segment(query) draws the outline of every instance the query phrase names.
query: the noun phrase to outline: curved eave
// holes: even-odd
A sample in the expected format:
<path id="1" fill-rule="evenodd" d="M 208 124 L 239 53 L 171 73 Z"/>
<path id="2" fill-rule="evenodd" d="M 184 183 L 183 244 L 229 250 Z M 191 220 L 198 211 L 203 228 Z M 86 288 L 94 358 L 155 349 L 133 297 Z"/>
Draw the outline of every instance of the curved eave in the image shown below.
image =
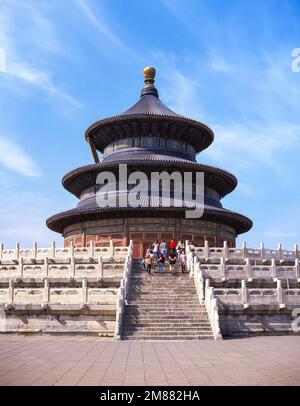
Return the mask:
<path id="1" fill-rule="evenodd" d="M 53 231 L 63 234 L 64 230 L 67 226 L 81 222 L 92 220 L 109 218 L 138 217 L 181 217 L 181 218 L 185 217 L 185 209 L 169 207 L 167 208 L 160 207 L 148 209 L 143 207 L 139 208 L 102 208 L 98 207 L 90 208 L 82 208 L 78 207 L 67 211 L 59 213 L 47 219 L 46 223 L 48 227 Z M 252 221 L 244 215 L 221 208 L 206 206 L 205 207 L 204 213 L 200 220 L 208 220 L 226 224 L 233 227 L 236 231 L 237 234 L 245 233 L 251 229 L 252 225 Z"/>
<path id="2" fill-rule="evenodd" d="M 176 115 L 154 114 L 150 112 L 142 114 L 127 114 L 115 116 L 98 121 L 91 125 L 86 131 L 85 135 L 86 139 L 92 138 L 96 148 L 102 153 L 107 145 L 115 140 L 136 136 L 155 134 L 161 134 L 162 136 L 184 140 L 194 146 L 197 153 L 205 149 L 213 142 L 214 136 L 213 131 L 203 123 L 182 116 Z"/>
<path id="3" fill-rule="evenodd" d="M 220 195 L 222 197 L 232 192 L 237 187 L 237 180 L 235 176 L 228 172 L 222 169 L 186 160 L 177 160 L 175 163 L 173 159 L 167 160 L 154 160 L 149 158 L 141 160 L 134 160 L 126 161 L 128 168 L 134 167 L 135 171 L 138 168 L 143 168 L 159 170 L 170 170 L 174 171 L 179 170 L 197 171 L 205 173 L 205 184 L 212 183 L 209 186 L 214 188 Z M 79 198 L 82 191 L 96 184 L 96 177 L 99 172 L 103 171 L 117 169 L 119 162 L 109 161 L 89 165 L 75 169 L 64 176 L 62 182 L 64 188 Z"/>

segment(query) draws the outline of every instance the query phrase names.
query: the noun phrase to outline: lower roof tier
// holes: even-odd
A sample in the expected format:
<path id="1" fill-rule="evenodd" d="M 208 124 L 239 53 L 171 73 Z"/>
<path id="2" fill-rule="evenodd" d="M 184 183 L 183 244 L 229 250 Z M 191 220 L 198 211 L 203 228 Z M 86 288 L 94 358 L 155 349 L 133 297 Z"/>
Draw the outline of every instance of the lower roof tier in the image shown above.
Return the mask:
<path id="1" fill-rule="evenodd" d="M 237 185 L 237 180 L 234 175 L 222 169 L 178 158 L 179 159 L 169 158 L 164 155 L 150 155 L 152 156 L 128 160 L 106 161 L 96 164 L 80 167 L 70 172 L 63 177 L 62 181 L 64 188 L 79 198 L 82 192 L 87 189 L 96 185 L 96 179 L 98 174 L 104 171 L 111 171 L 117 174 L 119 170 L 119 164 L 127 164 L 128 174 L 133 171 L 154 172 L 158 172 L 167 171 L 171 173 L 175 171 L 184 172 L 204 172 L 204 182 L 206 186 L 217 191 L 221 198 L 234 190 Z"/>
<path id="2" fill-rule="evenodd" d="M 175 217 L 185 218 L 186 209 L 178 207 L 135 207 L 137 208 L 127 207 L 106 208 L 98 207 L 79 207 L 59 213 L 47 219 L 46 225 L 53 231 L 63 234 L 66 227 L 81 222 L 106 218 L 123 218 L 158 217 L 162 218 Z M 249 231 L 252 226 L 252 221 L 245 216 L 240 214 L 223 208 L 219 208 L 205 205 L 204 209 L 204 213 L 201 218 L 202 220 L 211 221 L 231 226 L 236 230 L 236 234 L 240 234 Z"/>

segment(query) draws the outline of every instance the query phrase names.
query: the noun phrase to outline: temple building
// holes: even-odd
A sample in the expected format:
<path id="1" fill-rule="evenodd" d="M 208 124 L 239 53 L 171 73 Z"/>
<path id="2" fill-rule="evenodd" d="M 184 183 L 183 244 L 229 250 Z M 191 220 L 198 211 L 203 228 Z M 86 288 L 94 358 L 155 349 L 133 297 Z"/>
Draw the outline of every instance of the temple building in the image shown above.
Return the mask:
<path id="1" fill-rule="evenodd" d="M 80 199 L 75 208 L 54 215 L 47 220 L 47 227 L 63 235 L 65 246 L 86 247 L 93 240 L 95 247 L 108 245 L 113 240 L 116 246 L 128 246 L 130 240 L 134 240 L 134 257 L 142 257 L 146 248 L 156 239 L 168 241 L 172 239 L 194 241 L 195 246 L 203 246 L 206 239 L 211 246 L 222 246 L 226 240 L 228 247 L 234 247 L 237 235 L 247 232 L 252 226 L 251 220 L 243 215 L 224 208 L 221 203 L 222 198 L 233 191 L 237 185 L 237 179 L 227 171 L 197 162 L 196 156 L 213 142 L 214 135 L 211 129 L 202 123 L 175 113 L 162 102 L 154 85 L 155 69 L 151 67 L 144 68 L 145 84 L 139 100 L 122 114 L 97 121 L 88 128 L 85 135 L 86 140 L 90 146 L 94 163 L 71 171 L 63 177 L 63 187 Z M 186 218 L 186 207 L 176 204 L 165 206 L 163 198 L 158 198 L 158 204 L 154 207 L 149 207 L 142 199 L 139 206 L 133 207 L 129 205 L 101 207 L 97 204 L 97 194 L 102 193 L 96 180 L 99 174 L 109 172 L 114 173 L 119 187 L 119 164 L 127 164 L 128 176 L 135 171 L 141 171 L 149 175 L 154 172 L 166 172 L 170 174 L 176 171 L 182 174 L 186 172 L 204 172 L 204 214 L 199 218 L 194 219 Z M 99 159 L 98 153 L 102 154 L 102 160 Z"/>

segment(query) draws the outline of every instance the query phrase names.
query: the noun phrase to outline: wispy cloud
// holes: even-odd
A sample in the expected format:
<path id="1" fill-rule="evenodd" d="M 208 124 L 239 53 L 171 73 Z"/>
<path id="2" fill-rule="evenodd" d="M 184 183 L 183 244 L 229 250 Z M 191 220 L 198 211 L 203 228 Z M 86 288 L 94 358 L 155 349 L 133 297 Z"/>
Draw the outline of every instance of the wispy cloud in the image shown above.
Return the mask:
<path id="1" fill-rule="evenodd" d="M 259 164 L 275 169 L 280 170 L 282 166 L 280 155 L 284 150 L 296 148 L 299 144 L 300 125 L 293 125 L 284 123 L 266 126 L 265 124 L 249 123 L 238 122 L 226 125 L 221 125 L 217 124 L 212 126 L 215 133 L 215 139 L 213 145 L 204 152 L 204 155 L 208 157 L 215 162 L 221 162 L 231 168 L 243 166 L 249 167 L 257 166 Z"/>
<path id="2" fill-rule="evenodd" d="M 286 232 L 279 229 L 278 230 L 274 229 L 270 230 L 268 230 L 264 232 L 264 235 L 270 237 L 280 238 L 295 237 L 296 235 L 296 233 L 294 232 Z"/>
<path id="3" fill-rule="evenodd" d="M 51 10 L 50 4 L 43 2 L 37 4 L 31 1 L 21 2 L 12 0 L 10 1 L 4 1 L 4 6 L 0 10 L 0 45 L 5 56 L 6 67 L 5 72 L 1 77 L 2 81 L 2 86 L 9 86 L 18 90 L 19 82 L 14 83 L 14 80 L 21 80 L 25 83 L 43 90 L 54 99 L 60 98 L 74 107 L 82 107 L 82 103 L 71 96 L 64 86 L 57 84 L 49 66 L 45 69 L 45 60 L 50 61 L 49 53 L 56 52 L 61 48 L 61 41 L 58 40 L 55 27 L 48 16 Z M 37 47 L 39 50 L 37 55 L 40 55 L 40 47 L 43 49 L 43 55 L 47 55 L 42 62 L 37 58 L 36 62 L 32 62 Z M 22 39 L 16 31 L 16 27 L 19 26 L 23 33 Z M 30 57 L 26 52 L 27 44 L 30 44 Z M 9 83 L 4 83 L 6 78 Z"/>
<path id="4" fill-rule="evenodd" d="M 101 21 L 99 16 L 96 17 L 96 16 L 83 0 L 76 0 L 76 2 L 78 6 L 92 25 L 104 36 L 116 46 L 121 48 L 125 48 L 125 44 L 113 33 L 109 26 L 108 26 L 102 21 Z"/>
<path id="5" fill-rule="evenodd" d="M 24 81 L 34 86 L 38 87 L 42 89 L 52 96 L 56 96 L 63 99 L 69 103 L 76 107 L 82 107 L 82 104 L 70 95 L 69 95 L 67 91 L 60 87 L 56 85 L 53 81 L 52 75 L 50 73 L 26 64 L 18 63 L 11 63 L 13 64 L 8 64 L 6 73 Z"/>
<path id="6" fill-rule="evenodd" d="M 90 23 L 109 43 L 111 45 L 130 54 L 135 57 L 137 57 L 134 51 L 130 48 L 128 46 L 111 28 L 108 24 L 104 22 L 99 13 L 96 14 L 87 4 L 84 0 L 75 0 L 76 3 L 79 9 Z"/>
<path id="7" fill-rule="evenodd" d="M 5 190 L 6 194 L 3 198 L 3 202 L 0 206 L 0 227 L 1 233 L 0 238 L 0 242 L 5 241 L 6 248 L 11 248 L 15 246 L 16 242 L 20 242 L 23 248 L 32 247 L 32 243 L 36 241 L 40 247 L 50 247 L 51 241 L 56 240 L 58 246 L 62 246 L 63 242 L 60 235 L 49 230 L 45 224 L 45 220 L 50 213 L 55 211 L 55 207 L 59 203 L 45 194 L 37 192 L 30 192 L 23 187 L 18 190 L 14 190 L 10 185 Z"/>
<path id="8" fill-rule="evenodd" d="M 227 62 L 219 55 L 214 54 L 214 55 L 211 56 L 210 65 L 211 68 L 216 71 L 224 73 L 230 73 L 232 72 L 232 68 L 230 64 Z"/>
<path id="9" fill-rule="evenodd" d="M 32 159 L 21 148 L 6 137 L 0 136 L 0 164 L 4 167 L 8 169 L 26 176 L 39 176 L 40 174 L 39 170 L 38 170 L 36 165 Z"/>
<path id="10" fill-rule="evenodd" d="M 51 53 L 61 54 L 65 51 L 64 44 L 60 41 L 56 26 L 51 19 L 51 15 L 55 13 L 55 5 L 50 2 L 44 1 L 37 2 L 33 0 L 20 1 L 18 0 L 1 0 L 0 21 L 0 39 L 7 51 L 14 52 L 17 43 L 22 44 L 30 43 L 32 47 L 37 47 Z M 22 31 L 22 38 L 16 36 L 18 26 Z"/>

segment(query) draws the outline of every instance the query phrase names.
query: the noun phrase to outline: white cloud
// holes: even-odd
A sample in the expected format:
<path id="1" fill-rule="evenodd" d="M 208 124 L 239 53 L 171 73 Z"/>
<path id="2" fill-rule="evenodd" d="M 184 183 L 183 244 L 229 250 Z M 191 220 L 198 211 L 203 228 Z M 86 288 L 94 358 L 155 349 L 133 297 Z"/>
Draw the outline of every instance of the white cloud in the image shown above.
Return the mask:
<path id="1" fill-rule="evenodd" d="M 221 56 L 217 55 L 214 55 L 211 57 L 210 66 L 213 70 L 218 71 L 224 73 L 230 73 L 232 72 L 232 68 L 230 64 L 225 61 Z"/>
<path id="2" fill-rule="evenodd" d="M 6 54 L 4 49 L 0 48 L 0 73 L 5 73 L 6 71 Z"/>
<path id="3" fill-rule="evenodd" d="M 41 64 L 38 60 L 41 55 L 47 55 L 47 61 L 49 56 L 49 52 L 57 52 L 61 47 L 61 42 L 58 40 L 55 28 L 49 17 L 51 9 L 50 4 L 42 2 L 37 4 L 31 1 L 21 2 L 12 0 L 3 3 L 6 6 L 0 9 L 0 44 L 6 58 L 6 75 L 2 77 L 8 80 L 1 82 L 2 87 L 8 85 L 14 89 L 19 91 L 19 82 L 15 82 L 14 79 L 20 79 L 24 82 L 33 86 L 38 87 L 46 92 L 53 98 L 60 98 L 74 107 L 82 107 L 82 104 L 69 94 L 63 87 L 56 84 L 53 78 L 53 73 L 49 69 L 40 68 Z M 28 64 L 29 58 L 32 62 L 32 55 L 37 55 L 37 62 Z M 23 32 L 22 41 L 20 41 L 20 36 L 15 34 L 19 32 Z M 37 54 L 35 52 L 36 47 L 43 48 L 44 53 L 39 49 Z M 25 52 L 30 49 L 30 58 Z M 44 64 L 45 56 L 42 63 Z M 15 27 L 19 27 L 17 31 Z"/>
<path id="4" fill-rule="evenodd" d="M 6 137 L 0 136 L 0 164 L 4 167 L 8 169 L 19 173 L 25 176 L 39 176 L 40 173 L 31 157 L 26 154 L 21 148 Z"/>
<path id="5" fill-rule="evenodd" d="M 284 150 L 296 148 L 299 144 L 300 125 L 281 123 L 272 124 L 242 123 L 237 122 L 232 124 L 224 125 L 217 124 L 212 127 L 215 133 L 215 138 L 214 143 L 202 153 L 212 160 L 230 166 L 228 167 L 239 166 L 256 166 L 260 164 L 279 170 L 282 164 L 279 154 Z"/>
<path id="6" fill-rule="evenodd" d="M 121 40 L 117 37 L 105 23 L 98 18 L 86 4 L 83 0 L 77 0 L 76 2 L 78 6 L 82 11 L 91 24 L 102 34 L 106 37 L 117 46 L 119 47 L 123 47 L 124 45 Z"/>
<path id="7" fill-rule="evenodd" d="M 268 230 L 263 233 L 265 236 L 277 238 L 284 238 L 295 237 L 297 234 L 294 232 L 286 232 L 282 230 L 270 229 L 272 230 Z"/>
<path id="8" fill-rule="evenodd" d="M 17 63 L 13 63 L 8 65 L 7 69 L 7 73 L 30 84 L 38 87 L 42 89 L 52 96 L 56 96 L 62 98 L 68 102 L 76 107 L 80 107 L 83 105 L 71 96 L 63 89 L 55 85 L 52 78 L 50 73 L 44 71 L 31 66 L 26 64 Z"/>
<path id="9" fill-rule="evenodd" d="M 103 20 L 99 15 L 99 13 L 96 15 L 91 8 L 89 8 L 84 0 L 75 0 L 78 7 L 94 28 L 103 36 L 109 41 L 109 43 L 118 48 L 131 54 L 131 56 L 137 57 L 134 51 L 127 46 L 113 31 Z"/>

